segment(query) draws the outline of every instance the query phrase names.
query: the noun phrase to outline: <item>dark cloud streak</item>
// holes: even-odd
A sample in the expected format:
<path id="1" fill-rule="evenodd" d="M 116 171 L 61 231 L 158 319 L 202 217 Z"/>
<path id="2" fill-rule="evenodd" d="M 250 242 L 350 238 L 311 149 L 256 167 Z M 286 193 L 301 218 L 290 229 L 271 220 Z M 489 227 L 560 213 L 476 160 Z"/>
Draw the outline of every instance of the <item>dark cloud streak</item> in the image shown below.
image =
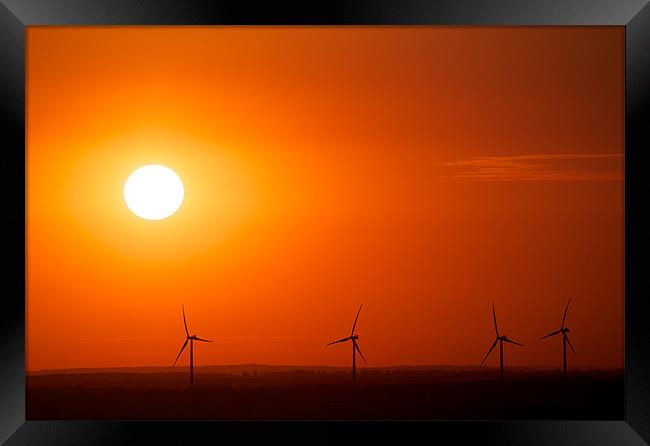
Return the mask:
<path id="1" fill-rule="evenodd" d="M 623 155 L 612 153 L 594 153 L 592 154 L 538 154 L 495 156 L 479 156 L 443 163 L 447 167 L 455 171 L 445 178 L 450 179 L 483 182 L 530 182 L 549 181 L 562 182 L 585 181 L 623 181 Z"/>

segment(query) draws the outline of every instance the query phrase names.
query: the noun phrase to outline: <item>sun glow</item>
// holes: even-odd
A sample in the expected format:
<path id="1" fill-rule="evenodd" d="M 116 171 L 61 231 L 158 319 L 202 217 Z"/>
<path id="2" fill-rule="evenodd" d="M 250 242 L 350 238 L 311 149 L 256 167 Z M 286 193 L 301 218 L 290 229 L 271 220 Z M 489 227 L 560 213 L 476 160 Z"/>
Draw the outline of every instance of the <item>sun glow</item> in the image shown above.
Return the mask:
<path id="1" fill-rule="evenodd" d="M 124 186 L 124 199 L 129 209 L 137 216 L 147 220 L 162 220 L 174 214 L 182 204 L 184 196 L 184 186 L 179 176 L 170 168 L 160 165 L 146 165 L 135 170 L 127 179 Z"/>

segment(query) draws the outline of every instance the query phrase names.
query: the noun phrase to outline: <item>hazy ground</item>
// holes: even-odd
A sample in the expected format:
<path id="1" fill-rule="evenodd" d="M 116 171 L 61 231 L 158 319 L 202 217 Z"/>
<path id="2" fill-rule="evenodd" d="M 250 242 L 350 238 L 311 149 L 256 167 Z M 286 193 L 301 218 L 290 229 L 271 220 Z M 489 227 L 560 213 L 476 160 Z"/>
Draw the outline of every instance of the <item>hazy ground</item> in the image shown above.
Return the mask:
<path id="1" fill-rule="evenodd" d="M 328 367 L 249 366 L 195 367 L 195 387 L 189 390 L 188 368 L 171 369 L 156 368 L 52 371 L 29 374 L 27 378 L 27 419 L 34 419 L 593 419 L 623 419 L 623 371 L 573 371 L 565 384 L 558 371 L 511 370 L 506 372 L 506 383 L 503 390 L 498 381 L 498 369 L 478 370 L 474 367 L 462 368 L 402 367 L 367 369 L 359 370 L 357 387 L 352 387 L 350 369 Z"/>

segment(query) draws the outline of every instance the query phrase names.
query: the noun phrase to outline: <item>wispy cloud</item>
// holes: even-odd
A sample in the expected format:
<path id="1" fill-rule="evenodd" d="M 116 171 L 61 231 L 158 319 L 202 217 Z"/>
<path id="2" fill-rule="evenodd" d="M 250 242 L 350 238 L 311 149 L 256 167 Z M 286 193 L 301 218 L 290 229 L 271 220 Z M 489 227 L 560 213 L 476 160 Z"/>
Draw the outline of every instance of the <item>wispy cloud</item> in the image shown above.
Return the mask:
<path id="1" fill-rule="evenodd" d="M 445 178 L 450 179 L 485 182 L 501 182 L 576 181 L 619 181 L 623 179 L 623 155 L 614 153 L 594 153 L 590 154 L 538 154 L 495 156 L 480 156 L 447 162 L 443 164 L 454 171 Z"/>
<path id="2" fill-rule="evenodd" d="M 429 286 L 434 285 L 434 282 L 429 282 L 421 281 L 423 282 L 411 281 L 405 281 L 403 282 L 383 282 L 378 284 L 379 286 L 384 287 L 425 287 Z"/>
<path id="3" fill-rule="evenodd" d="M 164 341 L 175 340 L 178 338 L 164 337 L 116 337 L 112 338 L 80 338 L 80 342 L 87 343 L 124 343 L 137 342 Z"/>

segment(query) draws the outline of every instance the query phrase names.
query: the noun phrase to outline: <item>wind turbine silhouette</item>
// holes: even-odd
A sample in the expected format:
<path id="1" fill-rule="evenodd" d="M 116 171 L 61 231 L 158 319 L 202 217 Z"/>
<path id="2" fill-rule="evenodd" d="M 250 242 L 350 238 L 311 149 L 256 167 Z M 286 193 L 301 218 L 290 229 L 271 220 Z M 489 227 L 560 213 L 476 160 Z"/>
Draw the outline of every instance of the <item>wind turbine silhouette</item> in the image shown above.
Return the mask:
<path id="1" fill-rule="evenodd" d="M 358 346 L 357 341 L 359 338 L 358 334 L 355 334 L 355 329 L 359 316 L 362 306 L 362 304 L 359 309 L 355 318 L 350 336 L 327 344 L 328 346 L 334 344 L 352 340 L 352 375 L 353 385 L 356 385 L 356 352 L 358 352 L 367 365 L 367 362 L 361 351 Z"/>
<path id="2" fill-rule="evenodd" d="M 193 341 L 207 342 L 211 342 L 211 341 L 199 338 L 197 335 L 190 336 L 187 326 L 184 310 L 184 306 L 182 306 L 183 319 L 185 332 L 186 332 L 186 339 L 181 349 L 174 362 L 173 367 L 174 367 L 183 351 L 189 342 L 190 344 L 190 386 L 193 386 Z"/>
<path id="3" fill-rule="evenodd" d="M 564 326 L 569 305 L 571 301 L 571 297 L 566 306 L 562 321 L 561 328 L 539 339 L 541 340 L 562 333 L 563 337 L 563 378 L 566 379 L 567 375 L 567 368 L 566 347 L 567 343 L 576 355 L 578 355 L 571 343 L 569 339 L 567 333 L 571 331 L 569 328 Z"/>
<path id="4" fill-rule="evenodd" d="M 523 347 L 524 345 L 510 339 L 505 335 L 500 335 L 498 329 L 496 315 L 495 311 L 494 302 L 493 303 L 493 316 L 494 326 L 496 334 L 496 338 L 494 342 L 488 351 L 480 365 L 479 368 L 484 364 L 489 355 L 499 342 L 500 356 L 500 380 L 503 384 L 504 377 L 503 360 L 503 342 L 511 343 L 519 346 Z"/>

